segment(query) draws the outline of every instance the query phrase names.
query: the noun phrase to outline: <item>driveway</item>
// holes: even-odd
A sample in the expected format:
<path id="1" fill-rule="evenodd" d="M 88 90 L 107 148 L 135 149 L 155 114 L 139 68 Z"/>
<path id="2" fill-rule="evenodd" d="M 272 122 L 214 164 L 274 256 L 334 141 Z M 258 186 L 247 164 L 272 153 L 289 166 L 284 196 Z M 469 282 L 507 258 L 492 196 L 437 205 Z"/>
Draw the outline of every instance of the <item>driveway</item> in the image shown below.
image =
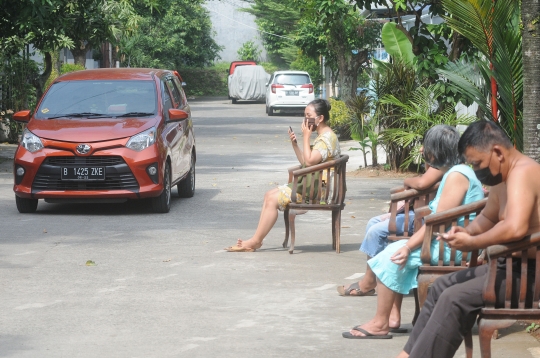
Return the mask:
<path id="1" fill-rule="evenodd" d="M 340 332 L 371 319 L 376 307 L 376 297 L 346 298 L 337 295 L 335 286 L 352 282 L 365 271 L 365 257 L 358 252 L 367 219 L 386 211 L 389 189 L 400 184 L 399 180 L 349 178 L 346 203 L 342 223 L 342 254 L 337 254 L 331 250 L 331 213 L 309 213 L 297 218 L 297 245 L 293 256 L 280 246 L 285 234 L 282 215 L 259 251 L 252 253 L 226 253 L 223 248 L 235 243 L 237 238 L 249 238 L 256 228 L 264 193 L 287 180 L 286 168 L 296 164 L 287 133 L 289 124 L 300 134 L 301 117 L 288 115 L 267 117 L 261 103 L 230 104 L 227 100 L 192 101 L 197 145 L 196 195 L 190 199 L 173 198 L 171 213 L 153 215 L 146 202 L 110 205 L 63 205 L 40 202 L 37 214 L 18 214 L 15 206 L 10 169 L 0 170 L 0 302 L 2 309 L 0 329 L 0 357 L 340 357 L 347 356 L 374 357 L 394 357 L 406 343 L 407 334 L 396 335 L 392 340 L 378 341 L 344 340 Z M 531 357 L 540 346 L 536 340 L 522 332 L 507 334 L 493 343 L 494 357 Z M 412 296 L 404 299 L 403 326 L 409 327 L 414 312 Z M 456 356 L 465 356 L 462 348 Z M 358 156 L 361 152 L 346 152 Z"/>

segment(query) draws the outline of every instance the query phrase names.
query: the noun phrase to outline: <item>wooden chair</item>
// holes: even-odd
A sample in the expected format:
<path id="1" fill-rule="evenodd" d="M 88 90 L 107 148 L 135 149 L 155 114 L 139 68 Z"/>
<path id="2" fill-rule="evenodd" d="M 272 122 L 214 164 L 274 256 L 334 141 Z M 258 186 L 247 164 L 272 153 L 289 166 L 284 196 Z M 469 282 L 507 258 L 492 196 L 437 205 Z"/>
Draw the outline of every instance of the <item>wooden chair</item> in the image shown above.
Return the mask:
<path id="1" fill-rule="evenodd" d="M 346 189 L 346 164 L 349 158 L 348 155 L 342 155 L 337 159 L 331 160 L 323 163 L 305 168 L 298 166 L 289 169 L 289 183 L 292 183 L 292 191 L 291 195 L 292 201 L 287 207 L 284 213 L 285 227 L 286 232 L 283 247 L 287 248 L 289 237 L 289 230 L 291 237 L 291 244 L 288 252 L 292 254 L 294 250 L 295 238 L 295 217 L 310 210 L 321 210 L 332 211 L 332 247 L 338 253 L 340 253 L 340 244 L 341 212 L 346 204 L 344 204 Z M 308 192 L 307 185 L 302 185 L 301 192 L 297 190 L 300 186 L 299 184 L 306 182 L 310 178 L 312 183 L 317 183 L 317 190 L 313 184 Z M 302 196 L 301 202 L 296 202 L 297 192 Z M 316 177 L 323 179 L 316 181 Z"/>
<path id="2" fill-rule="evenodd" d="M 426 205 L 435 197 L 440 183 L 437 183 L 429 188 L 424 190 L 408 189 L 401 187 L 391 189 L 390 211 L 391 215 L 389 221 L 389 234 L 388 239 L 392 241 L 397 241 L 410 238 L 409 233 L 409 222 L 410 215 L 409 210 L 404 210 L 404 229 L 402 235 L 397 235 L 397 220 L 396 220 L 399 202 L 404 202 L 404 208 L 414 208 L 415 216 L 413 223 L 414 229 L 413 234 L 421 228 L 423 224 L 423 218 L 432 212 Z M 413 326 L 415 324 L 420 312 L 420 306 L 418 294 L 418 290 L 414 288 L 413 293 L 415 300 L 415 313 L 412 322 Z"/>
<path id="3" fill-rule="evenodd" d="M 481 311 L 478 320 L 481 358 L 491 358 L 491 338 L 496 330 L 510 326 L 517 320 L 540 320 L 540 264 L 540 231 L 524 238 L 520 241 L 504 245 L 495 245 L 487 248 L 487 257 L 489 258 L 488 279 L 483 291 L 483 295 L 486 305 Z M 495 286 L 498 258 L 506 258 L 506 285 L 504 307 L 496 307 L 496 297 Z M 521 271 L 519 283 L 512 281 L 513 273 L 513 267 L 512 263 L 522 257 L 535 257 L 531 263 L 526 259 L 521 260 Z M 527 273 L 529 264 L 534 262 L 534 278 L 528 277 Z M 534 286 L 533 292 L 527 290 Z"/>
<path id="4" fill-rule="evenodd" d="M 440 183 L 436 183 L 435 185 L 425 190 L 407 189 L 403 187 L 398 187 L 391 190 L 390 208 L 389 231 L 388 239 L 394 241 L 409 239 L 409 210 L 404 210 L 404 229 L 402 235 L 397 235 L 397 230 L 396 219 L 398 212 L 398 205 L 400 202 L 404 202 L 404 208 L 412 208 L 415 210 L 414 231 L 415 232 L 422 226 L 423 214 L 425 212 L 419 212 L 417 217 L 416 214 L 416 209 L 426 206 L 435 196 Z"/>
<path id="5" fill-rule="evenodd" d="M 418 299 L 417 304 L 421 308 L 427 298 L 428 292 L 435 279 L 442 275 L 472 267 L 477 265 L 478 250 L 473 250 L 470 254 L 469 266 L 467 266 L 467 260 L 469 253 L 463 251 L 461 261 L 456 261 L 456 250 L 452 248 L 449 263 L 446 267 L 443 263 L 444 255 L 444 245 L 439 245 L 439 259 L 436 265 L 432 265 L 431 258 L 431 244 L 433 237 L 433 232 L 445 232 L 449 226 L 456 226 L 459 218 L 464 216 L 464 224 L 465 228 L 469 224 L 471 214 L 478 214 L 482 211 L 486 204 L 487 198 L 438 213 L 431 214 L 425 217 L 424 223 L 426 227 L 421 253 L 422 266 L 419 267 L 419 273 L 417 278 L 418 284 Z M 472 335 L 470 332 L 465 338 L 466 354 L 467 358 L 472 358 Z M 417 315 L 416 313 L 413 322 L 416 321 Z M 425 210 L 425 208 L 421 208 L 418 210 Z"/>

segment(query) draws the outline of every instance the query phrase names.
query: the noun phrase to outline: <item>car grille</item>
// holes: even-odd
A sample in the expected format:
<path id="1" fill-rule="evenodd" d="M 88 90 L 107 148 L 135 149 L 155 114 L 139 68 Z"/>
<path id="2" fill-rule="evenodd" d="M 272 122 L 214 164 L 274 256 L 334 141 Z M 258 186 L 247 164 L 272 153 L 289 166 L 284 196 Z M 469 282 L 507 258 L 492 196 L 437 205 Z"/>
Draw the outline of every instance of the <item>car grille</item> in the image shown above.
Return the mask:
<path id="1" fill-rule="evenodd" d="M 139 192 L 139 184 L 130 169 L 122 157 L 116 156 L 98 156 L 80 157 L 70 156 L 68 157 L 49 157 L 42 163 L 34 179 L 32 187 L 32 193 L 36 193 L 42 191 L 72 191 L 105 190 L 127 190 L 135 192 Z M 84 166 L 105 167 L 105 180 L 99 181 L 67 181 L 61 179 L 61 167 Z"/>

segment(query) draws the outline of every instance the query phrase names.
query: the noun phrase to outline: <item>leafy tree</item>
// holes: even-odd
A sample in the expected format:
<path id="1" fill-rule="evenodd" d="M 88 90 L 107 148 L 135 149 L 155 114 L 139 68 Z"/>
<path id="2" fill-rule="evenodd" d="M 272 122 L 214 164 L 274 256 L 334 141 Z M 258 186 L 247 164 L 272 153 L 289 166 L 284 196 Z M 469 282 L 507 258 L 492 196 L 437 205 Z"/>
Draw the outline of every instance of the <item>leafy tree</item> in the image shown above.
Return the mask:
<path id="1" fill-rule="evenodd" d="M 353 6 L 344 0 L 329 1 L 325 0 L 311 0 L 303 1 L 297 0 L 297 4 L 302 7 L 303 20 L 299 24 L 312 30 L 313 36 L 305 38 L 301 36 L 311 31 L 299 30 L 297 37 L 297 44 L 304 50 L 320 50 L 325 47 L 331 55 L 329 59 L 335 62 L 339 71 L 339 80 L 341 88 L 341 97 L 345 100 L 355 95 L 357 84 L 357 74 L 368 66 L 370 59 L 370 54 L 379 44 L 381 24 L 375 21 L 366 21 Z"/>
<path id="2" fill-rule="evenodd" d="M 159 0 L 152 9 L 142 3 L 134 5 L 135 11 L 140 18 L 137 27 L 132 34 L 125 34 L 119 37 L 119 52 L 122 65 L 126 66 L 171 68 L 176 69 L 186 66 L 202 66 L 211 64 L 218 56 L 221 47 L 213 40 L 210 19 L 207 10 L 202 7 L 203 0 Z"/>
<path id="3" fill-rule="evenodd" d="M 269 56 L 279 64 L 289 63 L 296 57 L 297 49 L 290 36 L 296 31 L 296 25 L 301 17 L 300 10 L 295 4 L 295 0 L 254 0 L 249 2 L 252 6 L 240 10 L 255 15 L 255 22 L 260 30 L 264 48 Z"/>
<path id="4" fill-rule="evenodd" d="M 238 49 L 237 53 L 240 59 L 244 61 L 259 61 L 259 59 L 261 52 L 262 52 L 254 42 L 250 40 L 242 44 L 242 46 Z"/>

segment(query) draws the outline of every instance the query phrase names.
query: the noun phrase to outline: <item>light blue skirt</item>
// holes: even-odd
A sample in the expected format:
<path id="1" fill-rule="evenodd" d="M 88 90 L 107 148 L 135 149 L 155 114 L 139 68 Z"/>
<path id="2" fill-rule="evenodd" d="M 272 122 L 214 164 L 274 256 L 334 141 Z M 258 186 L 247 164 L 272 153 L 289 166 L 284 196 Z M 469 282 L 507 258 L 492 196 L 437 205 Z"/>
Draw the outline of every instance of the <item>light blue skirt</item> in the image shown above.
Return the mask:
<path id="1" fill-rule="evenodd" d="M 409 240 L 400 240 L 389 245 L 380 253 L 368 261 L 368 264 L 379 280 L 387 287 L 393 291 L 402 294 L 408 294 L 410 290 L 417 287 L 417 281 L 418 269 L 422 264 L 420 257 L 421 252 L 421 248 L 416 249 L 411 252 L 404 268 L 400 270 L 400 266 L 392 262 L 390 259 L 392 255 L 406 244 Z M 434 239 L 431 244 L 431 261 L 432 265 L 436 265 L 439 259 L 439 245 L 440 241 Z M 451 249 L 445 244 L 443 264 L 448 265 L 450 261 Z M 461 251 L 456 251 L 456 261 L 460 261 L 462 256 Z"/>

